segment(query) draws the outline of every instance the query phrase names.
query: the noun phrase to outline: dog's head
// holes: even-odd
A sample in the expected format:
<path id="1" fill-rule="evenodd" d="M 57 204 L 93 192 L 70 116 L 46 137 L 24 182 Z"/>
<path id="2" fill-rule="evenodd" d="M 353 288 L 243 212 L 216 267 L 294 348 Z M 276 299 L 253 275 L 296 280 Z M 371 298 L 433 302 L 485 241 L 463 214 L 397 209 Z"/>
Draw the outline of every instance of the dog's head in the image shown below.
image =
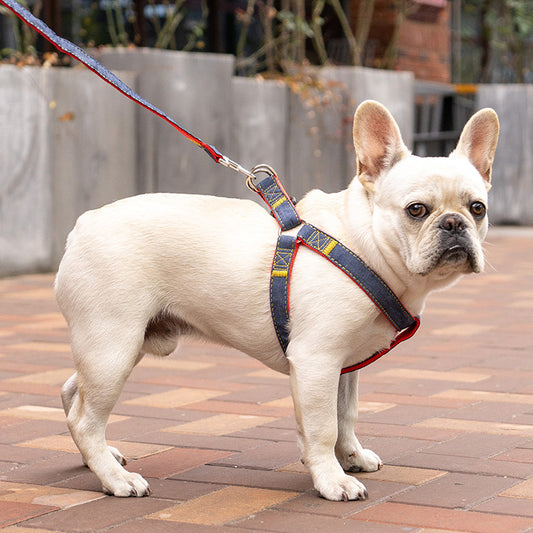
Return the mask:
<path id="1" fill-rule="evenodd" d="M 377 245 L 384 255 L 397 261 L 400 257 L 409 273 L 439 279 L 449 279 L 463 273 L 483 271 L 484 259 L 481 244 L 488 229 L 487 208 L 487 193 L 490 188 L 491 170 L 497 142 L 499 127 L 497 115 L 492 109 L 481 109 L 470 119 L 464 128 L 456 148 L 449 157 L 433 157 L 423 158 L 411 155 L 402 140 L 398 126 L 388 111 L 378 102 L 366 101 L 357 108 L 354 120 L 354 142 L 358 160 L 357 177 L 368 195 L 372 211 L 372 229 Z"/>

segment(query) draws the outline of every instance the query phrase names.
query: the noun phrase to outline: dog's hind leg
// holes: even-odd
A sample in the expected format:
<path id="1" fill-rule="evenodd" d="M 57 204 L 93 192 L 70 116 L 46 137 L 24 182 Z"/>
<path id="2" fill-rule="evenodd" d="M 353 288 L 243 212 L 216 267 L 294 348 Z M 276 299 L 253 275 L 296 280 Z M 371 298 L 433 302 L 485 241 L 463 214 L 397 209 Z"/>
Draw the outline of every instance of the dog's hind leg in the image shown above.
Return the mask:
<path id="1" fill-rule="evenodd" d="M 64 384 L 61 390 L 61 397 L 65 415 L 68 417 L 72 404 L 77 396 L 78 394 L 77 377 L 77 373 L 74 373 Z M 127 464 L 127 460 L 118 449 L 112 446 L 108 446 L 109 450 L 118 462 L 123 466 Z M 83 462 L 87 467 L 87 463 L 82 455 Z"/>
<path id="2" fill-rule="evenodd" d="M 338 416 L 338 435 L 335 450 L 336 455 L 339 462 L 345 471 L 354 472 L 364 471 L 365 472 L 372 472 L 381 468 L 382 464 L 381 459 L 372 451 L 368 449 L 364 449 L 355 435 L 355 426 L 358 416 L 358 379 L 359 371 L 341 375 L 339 383 L 337 412 Z"/>
<path id="3" fill-rule="evenodd" d="M 148 495 L 150 491 L 148 483 L 138 474 L 128 472 L 121 466 L 120 453 L 118 458 L 107 445 L 105 438 L 105 430 L 110 413 L 119 396 L 125 382 L 137 361 L 142 339 L 125 339 L 125 333 L 113 335 L 110 331 L 105 337 L 106 346 L 100 346 L 99 342 L 103 343 L 104 339 L 96 335 L 81 335 L 85 339 L 91 339 L 92 344 L 88 346 L 89 341 L 78 343 L 73 335 L 73 351 L 78 372 L 75 378 L 71 377 L 65 385 L 64 400 L 65 407 L 68 411 L 67 420 L 72 436 L 86 463 L 101 481 L 105 493 L 123 497 Z"/>

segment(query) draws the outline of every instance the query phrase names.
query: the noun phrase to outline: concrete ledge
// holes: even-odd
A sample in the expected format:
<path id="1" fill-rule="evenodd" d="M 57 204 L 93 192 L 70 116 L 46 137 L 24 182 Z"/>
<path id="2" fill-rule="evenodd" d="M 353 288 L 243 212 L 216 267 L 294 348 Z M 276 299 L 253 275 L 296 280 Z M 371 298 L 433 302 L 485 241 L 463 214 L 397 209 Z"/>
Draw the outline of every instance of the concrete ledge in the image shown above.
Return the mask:
<path id="1" fill-rule="evenodd" d="M 133 70 L 137 76 L 137 93 L 163 111 L 180 125 L 207 143 L 224 152 L 229 149 L 231 127 L 232 91 L 232 79 L 234 67 L 234 57 L 227 55 L 181 52 L 143 48 L 139 49 L 123 49 L 103 48 L 93 54 L 103 65 L 112 70 Z M 137 105 L 137 184 L 139 192 L 176 192 L 225 195 L 228 178 L 212 176 L 221 169 L 200 149 L 159 118 Z M 228 177 L 232 171 L 222 168 Z"/>

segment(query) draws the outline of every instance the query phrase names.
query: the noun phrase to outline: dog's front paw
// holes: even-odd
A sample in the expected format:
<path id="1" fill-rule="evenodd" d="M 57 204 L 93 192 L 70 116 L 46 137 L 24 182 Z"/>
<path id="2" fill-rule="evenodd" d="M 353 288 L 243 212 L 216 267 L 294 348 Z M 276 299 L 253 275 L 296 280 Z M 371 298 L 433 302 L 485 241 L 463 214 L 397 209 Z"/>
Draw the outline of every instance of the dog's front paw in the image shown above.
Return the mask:
<path id="1" fill-rule="evenodd" d="M 379 456 L 371 450 L 367 449 L 362 449 L 358 452 L 354 452 L 345 457 L 339 459 L 344 470 L 348 472 L 374 472 L 380 469 L 383 465 L 383 464 Z"/>
<path id="2" fill-rule="evenodd" d="M 136 473 L 132 473 L 125 471 L 120 478 L 117 478 L 110 481 L 103 485 L 103 492 L 109 495 L 113 495 L 117 497 L 139 497 L 148 496 L 151 492 L 148 482 L 140 475 Z"/>
<path id="3" fill-rule="evenodd" d="M 323 498 L 334 501 L 364 500 L 368 498 L 368 493 L 364 485 L 352 476 L 344 474 L 337 477 L 328 479 L 323 482 L 316 483 L 315 487 Z"/>

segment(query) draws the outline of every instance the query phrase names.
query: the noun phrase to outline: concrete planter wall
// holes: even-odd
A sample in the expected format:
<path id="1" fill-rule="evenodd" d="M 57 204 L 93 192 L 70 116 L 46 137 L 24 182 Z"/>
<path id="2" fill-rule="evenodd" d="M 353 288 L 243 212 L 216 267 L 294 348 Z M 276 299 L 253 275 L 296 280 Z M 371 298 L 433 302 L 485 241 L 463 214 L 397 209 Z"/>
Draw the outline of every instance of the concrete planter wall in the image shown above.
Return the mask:
<path id="1" fill-rule="evenodd" d="M 27 69 L 17 69 L 13 66 L 0 69 L 0 115 L 2 119 L 0 130 L 0 143 L 2 150 L 0 161 L 0 273 L 6 274 L 26 269 L 41 269 L 49 266 L 51 255 L 51 239 L 49 230 L 52 222 L 52 198 L 51 153 L 43 141 L 47 137 L 48 114 L 46 94 L 48 90 L 48 72 L 39 69 L 33 70 L 30 75 Z"/>
<path id="2" fill-rule="evenodd" d="M 222 151 L 229 147 L 231 124 L 233 56 L 225 55 L 186 53 L 152 49 L 110 49 L 92 50 L 92 55 L 108 68 L 114 71 L 132 70 L 136 75 L 136 91 L 183 127 Z M 137 183 L 139 192 L 178 192 L 209 194 L 226 194 L 229 169 L 225 178 L 215 179 L 212 175 L 219 170 L 205 153 L 166 123 L 148 111 L 136 105 L 137 129 Z"/>
<path id="3" fill-rule="evenodd" d="M 330 67 L 319 70 L 319 77 L 327 82 L 334 82 L 333 91 L 340 91 L 343 98 L 341 104 L 330 108 L 326 108 L 319 119 L 310 120 L 307 116 L 309 111 L 297 95 L 291 95 L 291 100 L 288 154 L 288 175 L 295 183 L 295 193 L 298 198 L 311 188 L 319 188 L 328 192 L 334 192 L 345 188 L 356 173 L 356 159 L 353 144 L 353 117 L 356 107 L 366 99 L 378 100 L 388 108 L 398 122 L 403 138 L 409 147 L 412 145 L 414 117 L 413 103 L 414 95 L 414 78 L 411 72 L 401 72 L 383 71 L 361 67 Z M 318 130 L 312 135 L 313 128 Z"/>
<path id="4" fill-rule="evenodd" d="M 126 196 L 153 191 L 197 193 L 250 198 L 256 198 L 244 185 L 244 177 L 211 161 L 207 155 L 163 121 L 125 98 L 86 69 L 44 69 L 1 66 L 0 71 L 0 138 L 3 153 L 0 162 L 0 275 L 56 268 L 61 256 L 66 237 L 81 212 Z M 395 115 L 407 143 L 411 143 L 413 127 L 413 79 L 410 73 L 381 72 L 369 69 L 344 67 L 323 69 L 318 73 L 323 79 L 342 82 L 345 86 L 342 103 L 318 114 L 285 85 L 278 82 L 233 77 L 234 58 L 230 56 L 173 52 L 148 49 L 124 50 L 103 49 L 92 53 L 129 85 L 183 126 L 247 168 L 266 162 L 277 170 L 289 192 L 298 198 L 314 186 L 333 192 L 346 186 L 356 170 L 351 137 L 351 121 L 356 105 L 366 98 L 381 100 Z"/>
<path id="5" fill-rule="evenodd" d="M 100 49 L 92 54 L 109 69 L 134 70 L 137 74 L 137 88 L 140 94 L 163 110 L 181 125 L 247 168 L 260 163 L 270 164 L 282 176 L 286 188 L 298 198 L 316 186 L 331 192 L 345 187 L 355 172 L 355 159 L 351 136 L 351 120 L 357 104 L 368 97 L 379 100 L 389 107 L 397 119 L 407 143 L 411 144 L 413 127 L 413 77 L 411 73 L 390 72 L 358 67 L 337 67 L 318 70 L 318 76 L 323 79 L 342 83 L 346 88 L 341 90 L 342 104 L 328 108 L 322 114 L 307 106 L 305 101 L 281 82 L 233 77 L 234 58 L 230 56 L 173 52 L 150 49 Z M 139 170 L 138 183 L 141 191 L 158 191 L 204 193 L 226 196 L 253 197 L 243 185 L 239 175 L 222 168 L 215 168 L 203 152 L 177 134 L 162 121 L 139 107 L 138 112 Z"/>
<path id="6" fill-rule="evenodd" d="M 61 255 L 67 235 L 80 213 L 116 199 L 136 193 L 134 156 L 135 149 L 133 104 L 109 88 L 90 72 L 80 69 L 47 69 L 24 67 L 1 66 L 0 71 L 0 143 L 2 150 L 0 161 L 0 275 L 51 269 Z M 129 73 L 120 73 L 126 82 L 133 83 L 136 77 Z"/>
<path id="7" fill-rule="evenodd" d="M 477 108 L 492 107 L 498 113 L 500 124 L 500 136 L 494 162 L 492 188 L 489 194 L 490 202 L 490 219 L 493 224 L 533 225 L 533 176 L 532 172 L 533 154 L 533 85 L 523 85 L 495 84 L 479 86 L 477 94 Z"/>

